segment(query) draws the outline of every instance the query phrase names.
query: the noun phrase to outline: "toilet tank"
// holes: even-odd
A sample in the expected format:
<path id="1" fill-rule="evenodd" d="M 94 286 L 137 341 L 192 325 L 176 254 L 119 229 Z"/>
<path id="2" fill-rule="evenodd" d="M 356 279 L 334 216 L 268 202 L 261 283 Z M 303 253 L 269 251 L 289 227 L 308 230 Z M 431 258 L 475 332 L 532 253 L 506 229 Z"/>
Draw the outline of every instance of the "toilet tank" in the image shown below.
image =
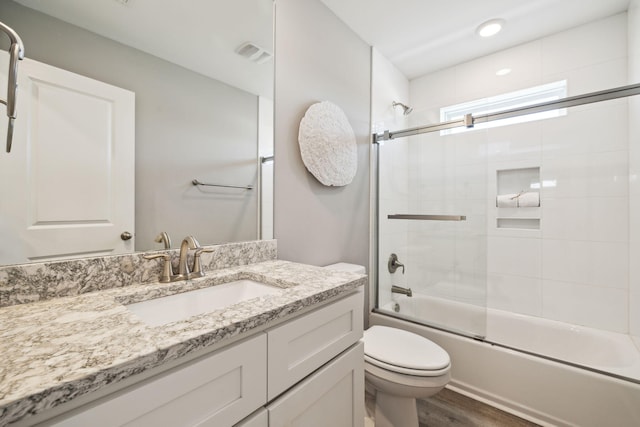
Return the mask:
<path id="1" fill-rule="evenodd" d="M 341 262 L 333 264 L 323 267 L 335 271 L 343 271 L 355 273 L 360 274 L 366 274 L 366 268 L 360 265 Z"/>

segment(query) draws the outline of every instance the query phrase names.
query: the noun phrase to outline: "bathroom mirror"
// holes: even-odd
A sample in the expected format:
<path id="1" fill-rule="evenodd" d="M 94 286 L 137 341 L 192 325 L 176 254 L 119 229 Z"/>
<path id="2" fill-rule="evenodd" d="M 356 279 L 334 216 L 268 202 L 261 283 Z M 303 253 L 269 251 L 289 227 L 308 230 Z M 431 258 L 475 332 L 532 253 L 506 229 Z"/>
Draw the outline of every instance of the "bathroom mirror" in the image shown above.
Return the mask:
<path id="1" fill-rule="evenodd" d="M 271 176 L 272 160 L 273 74 L 273 0 L 192 0 L 174 3 L 164 0 L 102 0 L 94 3 L 81 0 L 13 0 L 0 3 L 0 20 L 17 31 L 23 40 L 27 59 L 116 87 L 135 96 L 134 147 L 129 158 L 133 171 L 128 197 L 134 199 L 129 226 L 110 227 L 110 218 L 84 219 L 82 211 L 100 210 L 95 206 L 103 204 L 106 211 L 112 208 L 111 192 L 108 197 L 96 196 L 101 179 L 91 175 L 96 161 L 92 152 L 64 151 L 58 147 L 38 152 L 24 151 L 37 149 L 39 142 L 30 114 L 34 107 L 34 99 L 42 100 L 56 84 L 28 86 L 41 79 L 23 75 L 31 69 L 24 60 L 19 66 L 19 76 L 30 79 L 18 89 L 29 93 L 29 99 L 19 100 L 16 126 L 24 125 L 23 140 L 14 139 L 14 153 L 0 153 L 2 174 L 0 221 L 0 265 L 34 261 L 163 249 L 165 243 L 156 238 L 166 231 L 176 248 L 184 236 L 193 235 L 204 245 L 271 237 Z M 115 251 L 103 243 L 79 250 L 70 247 L 64 233 L 50 232 L 57 226 L 75 231 L 75 239 L 91 242 L 100 238 L 90 234 L 88 223 L 109 231 L 109 238 L 122 247 Z M 25 238 L 11 226 L 7 212 L 24 191 L 29 192 L 26 214 L 12 214 L 22 227 L 39 230 L 39 235 Z M 65 159 L 84 156 L 82 175 L 71 173 Z M 41 191 L 48 200 L 49 213 L 31 192 Z M 68 221 L 57 212 L 65 206 L 74 218 Z M 110 165 L 113 176 L 127 176 L 127 172 Z M 83 110 L 82 103 L 54 111 L 77 109 Z M 0 49 L 6 51 L 9 42 L 2 39 Z M 193 180 L 214 186 L 193 184 Z"/>

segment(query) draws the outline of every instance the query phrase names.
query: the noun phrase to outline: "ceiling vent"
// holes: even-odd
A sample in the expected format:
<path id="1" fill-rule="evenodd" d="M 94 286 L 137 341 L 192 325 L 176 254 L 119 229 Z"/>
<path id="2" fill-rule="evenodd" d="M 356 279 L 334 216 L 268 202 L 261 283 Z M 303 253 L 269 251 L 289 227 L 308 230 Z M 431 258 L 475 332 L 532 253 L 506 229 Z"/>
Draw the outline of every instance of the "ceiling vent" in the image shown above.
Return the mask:
<path id="1" fill-rule="evenodd" d="M 272 58 L 272 54 L 261 47 L 253 43 L 249 42 L 245 42 L 236 49 L 236 53 L 258 64 L 266 62 Z"/>

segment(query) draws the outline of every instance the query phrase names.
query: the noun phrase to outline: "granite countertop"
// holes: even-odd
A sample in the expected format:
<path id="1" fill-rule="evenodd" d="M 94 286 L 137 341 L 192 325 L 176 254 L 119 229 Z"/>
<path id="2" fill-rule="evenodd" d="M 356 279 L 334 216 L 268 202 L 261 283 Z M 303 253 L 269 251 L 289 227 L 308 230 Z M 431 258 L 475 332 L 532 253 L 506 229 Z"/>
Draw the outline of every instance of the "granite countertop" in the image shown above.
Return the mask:
<path id="1" fill-rule="evenodd" d="M 209 271 L 205 278 L 166 284 L 133 285 L 27 304 L 16 305 L 0 308 L 0 426 L 43 411 L 129 377 L 277 320 L 328 299 L 356 289 L 366 283 L 366 276 L 283 261 L 267 261 L 260 263 Z M 246 301 L 209 313 L 157 327 L 148 326 L 123 305 L 241 279 L 251 279 L 282 288 L 283 292 Z"/>

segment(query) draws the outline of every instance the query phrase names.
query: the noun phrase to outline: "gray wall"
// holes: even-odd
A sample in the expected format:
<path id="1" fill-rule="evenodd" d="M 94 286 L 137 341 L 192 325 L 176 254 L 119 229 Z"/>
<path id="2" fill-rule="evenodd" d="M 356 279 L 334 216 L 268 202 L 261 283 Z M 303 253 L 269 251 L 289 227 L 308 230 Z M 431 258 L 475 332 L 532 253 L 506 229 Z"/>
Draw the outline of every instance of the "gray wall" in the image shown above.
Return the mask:
<path id="1" fill-rule="evenodd" d="M 0 19 L 19 33 L 24 42 L 27 57 L 136 92 L 136 249 L 160 248 L 152 239 L 161 231 L 169 231 L 176 245 L 185 235 L 194 234 L 203 244 L 255 239 L 257 234 L 257 191 L 198 189 L 189 184 L 193 178 L 236 185 L 255 184 L 256 177 L 258 97 L 71 25 L 6 0 L 0 1 Z M 4 50 L 6 44 L 3 36 L 0 45 Z"/>
<path id="2" fill-rule="evenodd" d="M 275 132 L 275 191 L 274 234 L 278 242 L 278 258 L 316 265 L 322 265 L 342 261 L 368 266 L 369 236 L 369 161 L 370 47 L 356 35 L 318 0 L 278 0 L 276 5 Z M 314 103 L 325 100 L 333 102 L 344 110 L 356 135 L 358 147 L 358 172 L 352 183 L 344 187 L 324 187 L 304 168 L 297 140 L 299 124 L 307 108 Z"/>

